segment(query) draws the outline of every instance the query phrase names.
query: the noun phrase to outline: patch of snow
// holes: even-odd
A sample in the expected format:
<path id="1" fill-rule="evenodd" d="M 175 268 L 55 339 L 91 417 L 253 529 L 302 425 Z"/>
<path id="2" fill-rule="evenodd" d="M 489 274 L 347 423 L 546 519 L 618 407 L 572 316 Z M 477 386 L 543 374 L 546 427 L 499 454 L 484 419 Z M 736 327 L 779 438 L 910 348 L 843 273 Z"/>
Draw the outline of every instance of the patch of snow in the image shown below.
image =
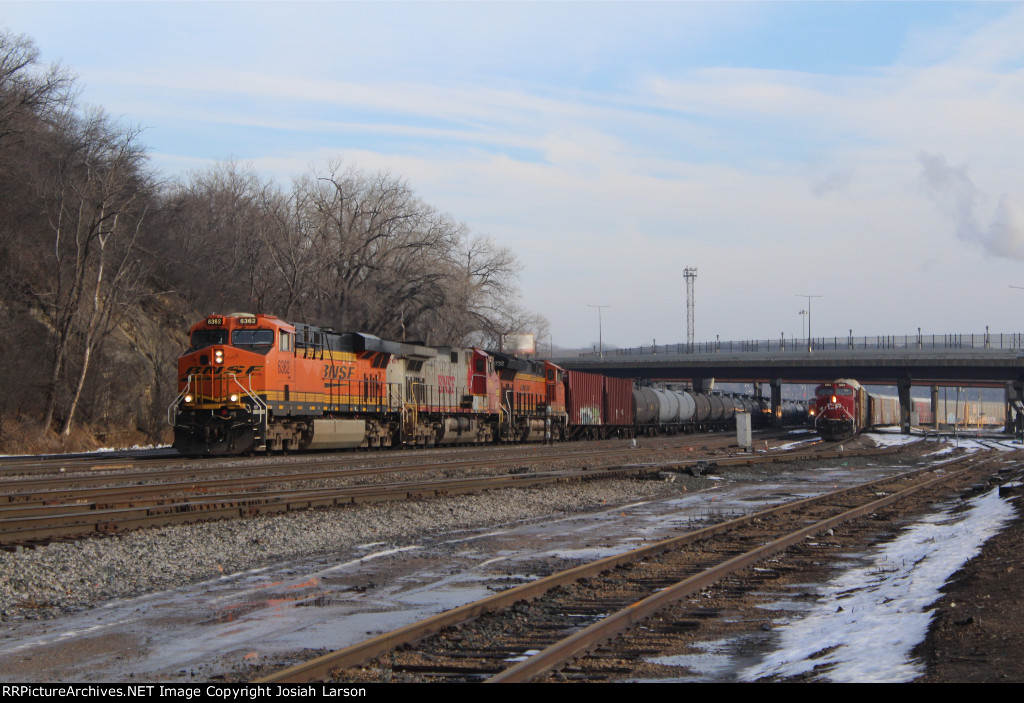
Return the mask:
<path id="1" fill-rule="evenodd" d="M 872 440 L 877 446 L 884 447 L 899 446 L 916 442 L 920 440 L 920 436 L 914 435 L 906 435 L 895 433 L 868 432 L 864 436 Z"/>
<path id="2" fill-rule="evenodd" d="M 817 438 L 809 439 L 791 442 L 779 446 L 775 448 L 776 451 L 780 450 L 787 451 L 796 448 L 802 448 L 808 444 L 818 442 Z"/>
<path id="3" fill-rule="evenodd" d="M 540 650 L 532 649 L 531 650 L 527 650 L 521 655 L 509 658 L 504 659 L 505 662 L 519 662 L 524 661 L 535 655 L 540 653 Z"/>
<path id="4" fill-rule="evenodd" d="M 820 679 L 841 682 L 906 682 L 922 674 L 924 665 L 910 659 L 910 651 L 925 637 L 933 615 L 927 610 L 940 596 L 939 588 L 967 561 L 979 553 L 986 540 L 1001 529 L 1014 515 L 1013 506 L 999 497 L 997 488 L 969 502 L 970 509 L 952 516 L 949 512 L 928 517 L 885 546 L 870 565 L 846 571 L 826 586 L 816 608 L 802 618 L 782 627 L 777 651 L 767 656 L 761 663 L 738 672 L 738 679 L 750 681 L 769 676 L 787 677 L 801 675 L 821 667 Z"/>

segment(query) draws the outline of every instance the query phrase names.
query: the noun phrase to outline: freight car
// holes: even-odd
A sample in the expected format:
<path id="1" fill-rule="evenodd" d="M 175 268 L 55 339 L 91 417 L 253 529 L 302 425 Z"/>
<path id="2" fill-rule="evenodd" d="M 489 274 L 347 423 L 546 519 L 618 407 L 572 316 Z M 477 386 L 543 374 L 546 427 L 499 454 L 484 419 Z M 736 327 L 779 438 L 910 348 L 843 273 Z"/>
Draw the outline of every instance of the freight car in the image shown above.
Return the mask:
<path id="1" fill-rule="evenodd" d="M 729 396 L 633 387 L 633 381 L 565 370 L 548 361 L 526 360 L 501 352 L 470 348 L 429 347 L 279 320 L 273 315 L 234 314 L 209 316 L 191 327 L 189 347 L 178 360 L 179 394 L 168 410 L 176 448 L 186 455 L 235 454 L 262 451 L 534 441 L 667 434 L 683 431 L 723 429 L 733 426 L 736 411 L 755 413 L 755 426 L 764 425 L 769 412 L 764 402 Z M 786 420 L 798 420 L 801 409 L 794 405 Z"/>
<path id="2" fill-rule="evenodd" d="M 916 426 L 933 427 L 938 419 L 939 425 L 946 426 L 958 425 L 963 427 L 997 429 L 1004 426 L 1006 422 L 1006 407 L 1004 403 L 991 401 L 974 401 L 954 397 L 953 399 L 940 397 L 937 400 L 938 418 L 929 399 L 911 399 L 911 424 Z"/>
<path id="3" fill-rule="evenodd" d="M 815 426 L 820 436 L 829 440 L 836 440 L 849 438 L 873 426 L 899 424 L 899 403 L 897 398 L 868 393 L 855 379 L 839 379 L 831 383 L 820 384 L 816 389 L 813 414 Z"/>
<path id="4" fill-rule="evenodd" d="M 743 412 L 751 413 L 753 427 L 764 427 L 770 423 L 770 407 L 766 400 L 748 398 L 737 395 L 718 395 L 696 394 L 686 391 L 638 387 L 633 390 L 636 431 L 644 435 L 671 434 L 681 431 L 707 431 L 728 429 L 734 427 L 736 413 Z M 792 422 L 801 422 L 802 418 L 795 416 L 786 418 Z"/>

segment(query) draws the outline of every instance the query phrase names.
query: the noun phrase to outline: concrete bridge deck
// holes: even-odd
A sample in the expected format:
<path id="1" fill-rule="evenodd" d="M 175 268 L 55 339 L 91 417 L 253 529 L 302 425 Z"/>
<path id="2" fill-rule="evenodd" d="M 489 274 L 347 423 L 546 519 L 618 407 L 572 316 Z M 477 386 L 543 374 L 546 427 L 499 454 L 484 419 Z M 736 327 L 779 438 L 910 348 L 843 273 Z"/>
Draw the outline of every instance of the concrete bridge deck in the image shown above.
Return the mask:
<path id="1" fill-rule="evenodd" d="M 769 383 L 773 407 L 780 401 L 782 383 L 820 383 L 849 377 L 867 384 L 897 386 L 900 396 L 902 427 L 908 433 L 910 425 L 910 389 L 914 386 L 931 387 L 933 400 L 938 386 L 1002 387 L 1006 389 L 1006 400 L 1014 424 L 1024 424 L 1024 336 L 1020 335 L 960 335 L 817 339 L 811 340 L 774 340 L 715 342 L 696 345 L 688 352 L 683 345 L 652 346 L 552 359 L 565 368 L 619 377 L 663 381 L 690 381 L 697 391 L 705 390 L 709 379 L 727 382 Z"/>

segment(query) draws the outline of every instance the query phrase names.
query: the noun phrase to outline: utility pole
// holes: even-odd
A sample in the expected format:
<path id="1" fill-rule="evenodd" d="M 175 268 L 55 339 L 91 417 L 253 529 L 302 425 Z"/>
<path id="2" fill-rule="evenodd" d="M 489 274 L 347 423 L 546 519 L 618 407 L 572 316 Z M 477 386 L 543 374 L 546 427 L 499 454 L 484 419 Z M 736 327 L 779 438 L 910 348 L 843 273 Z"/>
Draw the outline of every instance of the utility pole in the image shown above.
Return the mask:
<path id="1" fill-rule="evenodd" d="M 684 276 L 686 288 L 687 314 L 687 353 L 692 353 L 694 346 L 694 285 L 697 274 L 697 267 L 691 268 L 688 267 L 684 269 Z"/>
<path id="2" fill-rule="evenodd" d="M 588 305 L 588 307 L 596 308 L 598 310 L 599 320 L 599 357 L 603 359 L 603 338 L 602 317 L 601 310 L 604 308 L 611 307 L 608 305 Z"/>
<path id="3" fill-rule="evenodd" d="M 795 297 L 807 298 L 807 349 L 809 353 L 812 351 L 811 338 L 812 340 L 811 327 L 811 298 L 821 298 L 821 295 L 803 295 L 797 294 Z"/>

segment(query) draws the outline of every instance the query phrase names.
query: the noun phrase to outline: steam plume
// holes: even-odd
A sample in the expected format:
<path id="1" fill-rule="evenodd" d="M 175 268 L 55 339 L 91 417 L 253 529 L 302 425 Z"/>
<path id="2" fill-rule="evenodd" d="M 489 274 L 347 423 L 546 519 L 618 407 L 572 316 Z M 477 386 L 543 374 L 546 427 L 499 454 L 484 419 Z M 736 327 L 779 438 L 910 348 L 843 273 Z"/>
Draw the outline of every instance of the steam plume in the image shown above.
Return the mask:
<path id="1" fill-rule="evenodd" d="M 984 204 L 986 197 L 974 184 L 969 175 L 966 165 L 950 166 L 943 155 L 922 154 L 918 157 L 923 169 L 921 176 L 928 190 L 929 195 L 940 211 L 954 223 L 956 236 L 962 240 L 979 245 L 990 255 L 1024 261 L 1024 210 L 1004 193 L 999 199 L 991 220 L 985 228 L 981 225 L 978 212 Z"/>

